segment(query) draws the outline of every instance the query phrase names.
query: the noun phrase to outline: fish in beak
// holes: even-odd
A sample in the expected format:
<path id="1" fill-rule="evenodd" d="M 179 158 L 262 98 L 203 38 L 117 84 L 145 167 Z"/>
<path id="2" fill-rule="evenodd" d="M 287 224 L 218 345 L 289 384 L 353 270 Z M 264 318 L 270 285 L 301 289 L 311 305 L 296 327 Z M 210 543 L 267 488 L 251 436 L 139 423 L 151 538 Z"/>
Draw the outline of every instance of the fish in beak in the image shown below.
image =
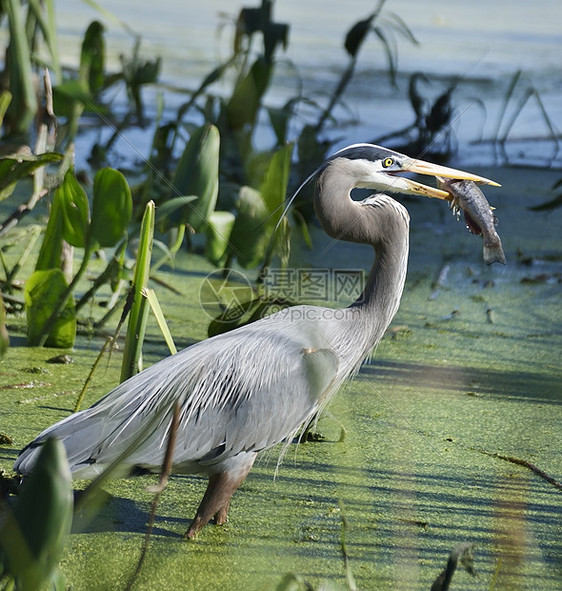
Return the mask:
<path id="1" fill-rule="evenodd" d="M 497 182 L 472 173 L 456 169 L 402 156 L 397 162 L 397 166 L 391 170 L 389 166 L 388 173 L 393 175 L 400 172 L 416 173 L 422 175 L 427 175 L 442 179 L 445 178 L 450 179 L 471 181 L 478 184 L 485 184 L 495 186 L 501 186 Z M 423 184 L 402 176 L 396 176 L 395 188 L 411 194 L 419 194 L 427 197 L 431 197 L 451 201 L 453 198 L 451 194 L 445 190 Z"/>

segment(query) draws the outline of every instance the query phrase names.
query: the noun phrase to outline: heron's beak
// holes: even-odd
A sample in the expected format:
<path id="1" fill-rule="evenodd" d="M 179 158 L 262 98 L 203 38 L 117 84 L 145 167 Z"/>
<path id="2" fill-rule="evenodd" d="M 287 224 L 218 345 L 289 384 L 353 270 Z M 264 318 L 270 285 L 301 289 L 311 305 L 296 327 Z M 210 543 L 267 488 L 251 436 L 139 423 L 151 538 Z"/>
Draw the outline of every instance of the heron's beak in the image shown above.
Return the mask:
<path id="1" fill-rule="evenodd" d="M 496 186 L 500 186 L 499 183 L 475 174 L 431 163 L 422 160 L 414 159 L 409 159 L 402 162 L 400 172 L 409 172 L 437 177 L 441 177 L 462 180 L 470 180 L 476 183 Z M 448 200 L 452 198 L 448 192 L 416 182 L 404 177 L 400 177 L 401 181 L 405 183 L 404 189 L 411 193 Z"/>

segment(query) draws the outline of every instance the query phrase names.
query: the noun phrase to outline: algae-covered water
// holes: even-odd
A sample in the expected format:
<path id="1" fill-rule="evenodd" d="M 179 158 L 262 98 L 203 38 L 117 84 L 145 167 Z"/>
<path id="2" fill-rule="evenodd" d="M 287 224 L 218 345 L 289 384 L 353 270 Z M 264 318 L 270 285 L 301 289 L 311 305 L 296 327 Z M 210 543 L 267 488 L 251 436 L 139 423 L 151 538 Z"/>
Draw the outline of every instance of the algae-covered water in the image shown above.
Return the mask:
<path id="1" fill-rule="evenodd" d="M 223 527 L 208 525 L 194 542 L 181 539 L 206 487 L 199 477 L 173 476 L 161 498 L 146 560 L 134 587 L 140 589 L 274 589 L 289 571 L 317 587 L 323 580 L 347 589 L 352 575 L 359 589 L 427 589 L 445 566 L 450 552 L 460 543 L 473 543 L 475 577 L 460 568 L 450 589 L 556 590 L 562 587 L 562 492 L 530 469 L 531 463 L 558 481 L 562 480 L 562 392 L 561 209 L 535 214 L 526 207 L 548 200 L 558 174 L 501 168 L 475 171 L 501 182 L 504 187 L 486 190 L 489 200 L 495 206 L 508 265 L 485 267 L 479 238 L 469 235 L 441 202 L 405 200 L 412 217 L 410 268 L 401 308 L 373 358 L 335 400 L 317 426 L 325 440 L 292 446 L 276 476 L 278 449 L 264 454 L 234 497 L 229 522 Z M 0 468 L 9 472 L 19 449 L 50 424 L 69 414 L 102 340 L 81 335 L 71 355 L 75 363 L 62 366 L 46 362 L 61 351 L 23 348 L 22 320 L 10 320 L 12 346 L 0 365 L 0 431 L 14 442 L 0 446 Z M 92 521 L 76 523 L 60 566 L 73 589 L 123 589 L 131 578 L 141 553 L 152 496 L 146 489 L 155 476 L 109 482 L 106 502 Z M 199 303 L 199 288 L 212 267 L 199 256 L 180 253 L 174 269 L 163 269 L 158 275 L 179 289 L 175 294 L 154 283 L 178 347 L 205 338 L 208 319 Z M 331 241 L 318 229 L 313 232 L 315 250 L 309 251 L 295 239 L 292 265 L 309 268 L 369 269 L 371 249 Z M 86 398 L 89 405 L 118 382 L 120 351 L 97 374 Z M 150 323 L 144 361 L 150 364 L 167 353 L 154 321 Z M 521 466 L 498 455 L 528 462 Z"/>

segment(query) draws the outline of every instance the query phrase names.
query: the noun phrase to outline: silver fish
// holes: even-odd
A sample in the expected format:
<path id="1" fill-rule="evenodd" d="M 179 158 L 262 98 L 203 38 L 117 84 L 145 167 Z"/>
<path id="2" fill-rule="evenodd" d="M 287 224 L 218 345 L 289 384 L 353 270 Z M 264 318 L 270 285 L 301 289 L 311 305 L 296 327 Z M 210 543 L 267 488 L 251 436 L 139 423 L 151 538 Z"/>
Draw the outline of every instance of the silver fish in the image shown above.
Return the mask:
<path id="1" fill-rule="evenodd" d="M 466 225 L 471 233 L 483 236 L 483 259 L 489 265 L 495 262 L 506 264 L 506 260 L 503 250 L 501 240 L 495 229 L 498 221 L 483 193 L 478 186 L 472 181 L 438 178 L 438 187 L 448 192 L 452 196 L 450 207 L 458 217 L 461 210 L 463 211 Z"/>

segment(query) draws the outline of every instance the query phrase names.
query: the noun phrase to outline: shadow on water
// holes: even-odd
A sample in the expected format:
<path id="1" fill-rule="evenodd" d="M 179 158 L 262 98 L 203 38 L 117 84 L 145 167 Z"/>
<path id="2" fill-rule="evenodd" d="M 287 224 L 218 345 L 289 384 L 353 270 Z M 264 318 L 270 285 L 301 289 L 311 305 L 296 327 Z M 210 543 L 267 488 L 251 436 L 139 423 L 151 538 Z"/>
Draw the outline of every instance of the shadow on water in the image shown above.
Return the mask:
<path id="1" fill-rule="evenodd" d="M 469 393 L 496 397 L 517 399 L 556 405 L 562 404 L 560 393 L 560 379 L 556 376 L 520 371 L 502 371 L 487 367 L 448 365 L 444 367 L 379 359 L 375 360 L 361 368 L 360 378 L 391 382 L 397 386 L 419 386 L 420 388 L 441 391 Z"/>
<path id="2" fill-rule="evenodd" d="M 419 570 L 416 581 L 432 580 L 446 562 L 449 551 L 460 543 L 475 543 L 475 567 L 480 577 L 478 585 L 458 588 L 487 589 L 501 557 L 510 579 L 530 589 L 539 580 L 553 589 L 562 572 L 562 538 L 558 524 L 562 516 L 560 493 L 526 471 L 486 458 L 490 467 L 472 466 L 469 458 L 462 468 L 451 471 L 450 466 L 391 465 L 383 459 L 369 458 L 361 465 L 349 465 L 344 443 L 340 447 L 341 457 L 334 453 L 335 446 L 316 443 L 301 445 L 297 462 L 285 462 L 275 480 L 273 466 L 259 463 L 234 497 L 229 523 L 223 527 L 206 526 L 196 541 L 170 546 L 174 539 L 179 541 L 194 514 L 204 489 L 203 479 L 191 476 L 171 476 L 169 488 L 162 495 L 152 536 L 152 547 L 155 557 L 161 552 L 195 553 L 193 568 L 202 568 L 243 555 L 249 557 L 244 570 L 255 582 L 266 580 L 271 571 L 273 558 L 302 566 L 299 574 L 313 580 L 327 576 L 326 564 L 339 565 L 342 559 L 341 536 L 345 522 L 347 553 L 361 588 L 375 588 L 369 576 L 384 577 L 387 569 L 406 568 Z M 87 526 L 79 525 L 75 531 L 91 534 L 111 533 L 144 534 L 150 506 L 149 497 L 137 498 L 148 481 L 142 477 L 134 480 L 134 500 L 120 493 L 108 495 L 100 511 Z"/>

